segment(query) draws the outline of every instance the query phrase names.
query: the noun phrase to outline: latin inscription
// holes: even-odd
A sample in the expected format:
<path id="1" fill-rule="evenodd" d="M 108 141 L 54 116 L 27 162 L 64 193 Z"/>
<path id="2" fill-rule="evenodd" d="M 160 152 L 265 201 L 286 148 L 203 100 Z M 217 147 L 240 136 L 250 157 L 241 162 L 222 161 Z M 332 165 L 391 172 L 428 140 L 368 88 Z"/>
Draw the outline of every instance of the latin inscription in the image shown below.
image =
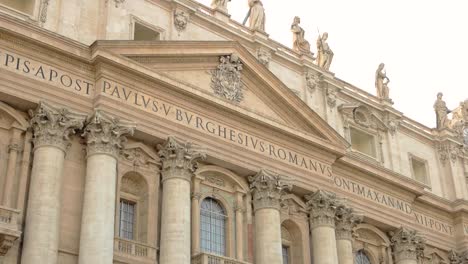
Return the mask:
<path id="1" fill-rule="evenodd" d="M 59 69 L 33 60 L 6 50 L 0 50 L 0 68 L 37 80 L 51 84 L 65 90 L 89 97 L 94 91 L 94 82 L 77 77 L 74 75 L 66 72 Z"/>
<path id="2" fill-rule="evenodd" d="M 100 84 L 102 94 L 106 95 L 123 102 L 134 106 L 169 120 L 197 130 L 203 133 L 211 135 L 236 145 L 256 152 L 269 157 L 320 175 L 331 177 L 332 173 L 331 166 L 293 151 L 286 148 L 240 130 L 234 128 L 187 110 L 165 101 L 143 93 L 117 83 L 107 80 L 103 80 Z"/>

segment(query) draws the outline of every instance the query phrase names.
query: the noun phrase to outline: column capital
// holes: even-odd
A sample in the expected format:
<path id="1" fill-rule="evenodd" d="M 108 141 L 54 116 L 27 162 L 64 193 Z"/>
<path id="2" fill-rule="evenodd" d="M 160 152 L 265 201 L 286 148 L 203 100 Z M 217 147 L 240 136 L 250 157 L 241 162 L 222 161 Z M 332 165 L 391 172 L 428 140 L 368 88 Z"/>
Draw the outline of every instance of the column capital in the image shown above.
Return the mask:
<path id="1" fill-rule="evenodd" d="M 255 211 L 260 209 L 269 208 L 280 210 L 280 203 L 282 199 L 282 195 L 287 191 L 291 191 L 293 185 L 289 183 L 287 178 L 273 172 L 261 169 L 255 176 L 250 176 L 249 179 L 251 192 L 253 193 L 253 203 Z"/>
<path id="2" fill-rule="evenodd" d="M 133 135 L 136 124 L 125 121 L 123 121 L 100 110 L 95 110 L 92 116 L 87 121 L 82 136 L 86 137 L 87 149 L 87 156 L 95 154 L 107 154 L 117 158 L 119 151 L 127 140 L 125 136 L 126 134 Z"/>
<path id="3" fill-rule="evenodd" d="M 322 226 L 326 226 L 335 227 L 335 214 L 337 209 L 341 202 L 337 197 L 335 193 L 319 190 L 309 195 L 305 195 L 304 197 L 307 201 L 306 203 L 310 209 L 310 222 L 311 228 Z"/>
<path id="4" fill-rule="evenodd" d="M 402 227 L 397 230 L 388 234 L 391 236 L 390 240 L 392 244 L 393 248 L 393 252 L 397 263 L 403 260 L 417 260 L 418 256 L 424 251 L 425 245 L 425 239 L 421 236 L 414 230 Z"/>
<path id="5" fill-rule="evenodd" d="M 193 174 L 197 167 L 196 162 L 200 159 L 206 159 L 206 153 L 196 146 L 189 142 L 183 142 L 178 140 L 174 137 L 170 136 L 167 140 L 163 145 L 158 145 L 159 155 L 161 159 L 162 163 L 162 181 L 169 179 L 175 178 L 179 178 L 191 182 Z"/>
<path id="6" fill-rule="evenodd" d="M 29 114 L 31 117 L 30 123 L 33 130 L 33 139 L 34 147 L 36 148 L 47 145 L 57 147 L 65 151 L 70 144 L 70 136 L 76 132 L 74 131 L 83 127 L 86 115 L 74 112 L 71 111 L 65 108 L 60 108 L 53 106 L 41 101 L 35 110 L 29 110 Z"/>
<path id="7" fill-rule="evenodd" d="M 356 225 L 361 223 L 363 219 L 363 215 L 358 215 L 360 214 L 355 213 L 353 208 L 344 205 L 340 205 L 337 209 L 335 216 L 336 230 L 336 238 L 339 240 L 348 240 L 352 241 L 352 230 Z"/>

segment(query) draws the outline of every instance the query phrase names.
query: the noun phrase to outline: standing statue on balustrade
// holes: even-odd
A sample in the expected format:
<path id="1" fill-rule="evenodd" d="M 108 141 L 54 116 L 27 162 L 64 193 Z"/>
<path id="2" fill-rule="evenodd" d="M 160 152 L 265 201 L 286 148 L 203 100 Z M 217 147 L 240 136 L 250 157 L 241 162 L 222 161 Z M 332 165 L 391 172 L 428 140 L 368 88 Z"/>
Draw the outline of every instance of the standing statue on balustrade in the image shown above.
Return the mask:
<path id="1" fill-rule="evenodd" d="M 302 54 L 309 55 L 313 55 L 310 49 L 310 45 L 308 41 L 305 38 L 305 30 L 299 25 L 300 23 L 300 17 L 296 16 L 293 21 L 292 25 L 291 26 L 291 30 L 293 33 L 293 49 L 298 52 Z"/>
<path id="2" fill-rule="evenodd" d="M 436 115 L 436 127 L 437 129 L 441 129 L 448 128 L 450 121 L 449 117 L 448 119 L 448 114 L 452 112 L 447 108 L 445 101 L 442 100 L 443 95 L 440 91 L 437 95 L 437 99 L 434 104 L 434 108 Z"/>
<path id="3" fill-rule="evenodd" d="M 261 0 L 248 0 L 248 2 L 250 9 L 246 18 L 247 19 L 248 17 L 249 21 L 249 27 L 251 30 L 265 32 L 265 10 L 264 8 Z M 247 20 L 244 20 L 244 25 L 246 21 Z"/>
<path id="4" fill-rule="evenodd" d="M 331 65 L 333 58 L 334 54 L 327 42 L 328 38 L 328 33 L 326 32 L 321 35 L 320 37 L 320 33 L 317 40 L 317 51 L 318 49 L 317 56 L 317 63 L 319 67 L 324 69 L 328 71 Z"/>
<path id="5" fill-rule="evenodd" d="M 381 63 L 376 71 L 375 76 L 375 85 L 377 92 L 377 97 L 384 100 L 391 101 L 389 97 L 389 89 L 388 84 L 391 80 L 387 77 L 386 72 L 384 69 L 385 65 L 384 63 Z"/>

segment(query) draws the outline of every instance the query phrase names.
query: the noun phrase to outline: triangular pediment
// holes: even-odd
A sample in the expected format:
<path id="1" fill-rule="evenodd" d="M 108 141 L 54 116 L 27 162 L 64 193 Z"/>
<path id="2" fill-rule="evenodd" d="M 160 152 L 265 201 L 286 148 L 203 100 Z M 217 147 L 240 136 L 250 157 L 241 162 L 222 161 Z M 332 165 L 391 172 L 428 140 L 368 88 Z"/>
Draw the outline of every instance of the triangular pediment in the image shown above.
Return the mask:
<path id="1" fill-rule="evenodd" d="M 339 153 L 346 148 L 346 141 L 316 113 L 309 107 L 290 89 L 263 65 L 246 49 L 236 42 L 203 42 L 167 41 L 149 42 L 127 41 L 98 41 L 93 46 L 95 54 L 105 51 L 116 54 L 159 75 L 188 87 L 197 94 L 201 94 L 205 97 L 211 97 L 213 102 L 237 111 L 252 119 L 261 120 L 271 126 L 287 128 L 289 131 L 315 138 L 316 143 L 327 145 Z M 213 88 L 213 79 L 221 63 L 220 59 L 233 54 L 236 56 L 242 65 L 240 72 L 242 88 L 242 98 L 238 100 L 221 96 Z M 231 81 L 229 75 L 226 79 L 216 80 L 221 83 Z"/>

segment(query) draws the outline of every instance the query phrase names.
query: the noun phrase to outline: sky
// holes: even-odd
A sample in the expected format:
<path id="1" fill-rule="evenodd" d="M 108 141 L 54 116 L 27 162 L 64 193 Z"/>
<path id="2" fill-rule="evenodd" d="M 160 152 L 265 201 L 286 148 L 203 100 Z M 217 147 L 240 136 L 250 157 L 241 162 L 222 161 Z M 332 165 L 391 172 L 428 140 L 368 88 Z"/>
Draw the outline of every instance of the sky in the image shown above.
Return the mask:
<path id="1" fill-rule="evenodd" d="M 318 30 L 329 33 L 328 42 L 335 55 L 330 69 L 337 77 L 375 95 L 374 74 L 380 62 L 385 63 L 387 74 L 391 81 L 389 85 L 391 98 L 395 102 L 394 107 L 408 117 L 430 127 L 435 127 L 435 117 L 433 106 L 437 92 L 443 92 L 448 108 L 452 110 L 458 106 L 460 102 L 468 98 L 467 68 L 468 56 L 468 0 L 290 0 L 262 0 L 266 12 L 266 30 L 271 38 L 287 46 L 292 48 L 292 34 L 289 29 L 295 15 L 301 17 L 301 26 L 306 30 L 306 37 L 312 45 L 312 51 L 316 53 L 315 43 L 318 35 Z M 247 0 L 233 0 L 227 5 L 232 19 L 242 22 L 248 11 Z M 212 0 L 197 0 L 209 7 Z"/>

